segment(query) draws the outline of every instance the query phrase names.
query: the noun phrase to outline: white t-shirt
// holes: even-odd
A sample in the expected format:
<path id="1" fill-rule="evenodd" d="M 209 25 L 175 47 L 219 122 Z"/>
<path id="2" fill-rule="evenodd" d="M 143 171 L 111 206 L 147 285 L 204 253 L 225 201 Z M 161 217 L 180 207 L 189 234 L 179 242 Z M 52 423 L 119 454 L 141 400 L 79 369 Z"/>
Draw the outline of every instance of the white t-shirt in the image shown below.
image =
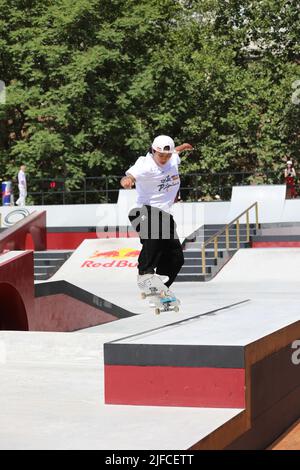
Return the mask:
<path id="1" fill-rule="evenodd" d="M 18 184 L 26 189 L 26 176 L 24 171 L 20 170 L 18 174 Z"/>
<path id="2" fill-rule="evenodd" d="M 175 198 L 180 187 L 180 179 L 178 170 L 178 166 L 180 163 L 180 159 L 178 153 L 174 152 L 171 157 L 165 165 L 159 166 L 155 161 L 151 153 L 149 153 L 144 157 L 139 157 L 135 164 L 126 172 L 126 175 L 130 174 L 136 179 L 137 201 L 137 206 L 148 205 L 159 208 L 165 211 L 169 212 L 171 207 L 174 202 Z"/>

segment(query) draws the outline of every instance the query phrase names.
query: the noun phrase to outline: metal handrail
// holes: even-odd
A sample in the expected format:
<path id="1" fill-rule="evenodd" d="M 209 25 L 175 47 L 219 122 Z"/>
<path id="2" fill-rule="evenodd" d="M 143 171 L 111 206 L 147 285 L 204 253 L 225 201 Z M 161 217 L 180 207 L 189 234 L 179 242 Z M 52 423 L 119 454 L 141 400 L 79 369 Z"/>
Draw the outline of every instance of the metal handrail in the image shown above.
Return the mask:
<path id="1" fill-rule="evenodd" d="M 206 272 L 206 260 L 205 249 L 208 244 L 214 243 L 214 255 L 216 259 L 218 256 L 218 239 L 225 231 L 226 241 L 226 250 L 229 250 L 230 246 L 229 235 L 229 229 L 232 225 L 236 223 L 236 236 L 237 248 L 240 249 L 240 223 L 239 219 L 246 213 L 246 223 L 247 243 L 250 239 L 250 232 L 249 213 L 252 208 L 255 207 L 255 217 L 256 229 L 260 228 L 259 227 L 258 218 L 258 204 L 259 203 L 255 202 L 230 222 L 224 226 L 225 228 L 220 229 L 217 233 L 213 235 L 206 241 L 202 245 L 202 272 L 205 276 Z"/>

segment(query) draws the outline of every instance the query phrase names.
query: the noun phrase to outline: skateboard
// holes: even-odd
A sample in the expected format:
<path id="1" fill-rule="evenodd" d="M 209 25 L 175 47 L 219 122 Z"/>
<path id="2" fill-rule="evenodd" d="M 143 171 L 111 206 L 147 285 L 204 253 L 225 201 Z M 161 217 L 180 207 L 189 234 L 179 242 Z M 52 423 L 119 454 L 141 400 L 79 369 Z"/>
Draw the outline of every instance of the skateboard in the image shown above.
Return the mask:
<path id="1" fill-rule="evenodd" d="M 142 299 L 146 299 L 148 297 L 152 297 L 156 315 L 162 312 L 173 311 L 178 312 L 180 302 L 173 293 L 171 293 L 165 285 L 157 275 L 153 275 L 153 276 L 138 285 L 142 292 L 141 295 Z"/>
<path id="2" fill-rule="evenodd" d="M 172 311 L 179 312 L 179 302 L 177 298 L 175 296 L 171 295 L 167 295 L 167 294 L 163 292 L 158 295 L 153 296 L 153 300 L 155 308 L 155 312 L 158 316 L 161 312 L 165 312 Z"/>

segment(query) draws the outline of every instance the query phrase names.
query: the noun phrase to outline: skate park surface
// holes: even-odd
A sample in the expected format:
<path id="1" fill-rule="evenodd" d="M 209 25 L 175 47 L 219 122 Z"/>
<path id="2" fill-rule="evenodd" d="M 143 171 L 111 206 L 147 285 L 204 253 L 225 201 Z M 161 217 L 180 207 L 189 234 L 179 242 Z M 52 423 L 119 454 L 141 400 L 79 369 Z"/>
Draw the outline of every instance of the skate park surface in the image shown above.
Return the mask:
<path id="1" fill-rule="evenodd" d="M 182 303 L 180 313 L 168 312 L 157 316 L 144 300 L 140 298 L 136 285 L 136 260 L 140 248 L 138 240 L 86 240 L 49 282 L 55 282 L 62 278 L 104 300 L 129 311 L 132 316 L 74 333 L 0 332 L 1 396 L 2 409 L 0 431 L 0 449 L 189 449 L 243 415 L 244 407 L 142 406 L 105 404 L 103 344 L 189 345 L 232 347 L 244 347 L 294 325 L 299 325 L 299 305 L 300 295 L 297 282 L 300 272 L 300 249 L 240 249 L 223 268 L 216 278 L 207 283 L 174 283 L 174 290 Z"/>
<path id="2" fill-rule="evenodd" d="M 251 300 L 262 298 L 280 301 L 281 296 L 288 293 L 289 297 L 298 294 L 298 280 L 300 273 L 300 251 L 296 248 L 274 248 L 272 249 L 240 249 L 214 279 L 207 283 L 175 283 L 179 299 L 184 295 L 184 306 L 186 314 L 198 314 L 198 309 L 207 299 L 210 303 L 213 298 L 217 305 L 223 306 L 225 299 L 228 304 L 244 300 L 251 291 Z M 145 312 L 145 302 L 141 299 L 136 285 L 137 273 L 137 260 L 141 247 L 139 239 L 115 239 L 99 240 L 85 240 L 52 278 L 42 284 L 49 284 L 64 280 L 105 300 L 125 309 L 134 314 L 139 314 Z M 190 288 L 192 293 L 188 295 Z"/>
<path id="3" fill-rule="evenodd" d="M 1 416 L 0 429 L 0 449 L 102 449 L 106 450 L 147 449 L 167 450 L 180 449 L 266 448 L 300 416 L 299 361 L 296 366 L 291 363 L 292 343 L 300 338 L 299 280 L 300 268 L 300 248 L 240 249 L 227 263 L 213 280 L 203 283 L 174 283 L 172 288 L 181 301 L 180 311 L 163 313 L 158 316 L 140 296 L 136 283 L 136 265 L 140 245 L 138 239 L 85 240 L 50 281 L 36 283 L 36 288 L 49 290 L 63 280 L 76 289 L 90 293 L 96 304 L 122 313 L 117 320 L 69 333 L 26 331 L 0 331 Z M 220 401 L 222 391 L 218 377 L 206 394 L 201 384 L 197 390 L 202 405 L 189 400 L 197 395 L 184 396 L 185 404 L 177 407 L 171 384 L 163 383 L 164 389 L 152 389 L 157 377 L 147 376 L 149 388 L 141 391 L 141 403 L 133 405 L 136 399 L 132 394 L 139 384 L 140 370 L 146 371 L 156 365 L 169 374 L 171 363 L 179 373 L 182 365 L 207 370 L 215 367 L 216 373 L 233 372 L 238 379 L 238 390 L 226 389 L 224 406 Z M 260 199 L 261 223 L 295 220 L 297 216 L 294 207 L 299 201 L 284 201 L 283 187 L 259 187 L 259 191 L 243 187 L 235 189 L 226 220 L 230 220 L 248 205 Z M 0 266 L 14 257 L 14 252 L 0 256 Z M 185 381 L 175 374 L 173 386 Z M 148 397 L 160 406 L 147 403 Z M 114 367 L 118 374 L 109 376 Z M 187 362 L 173 364 L 174 359 Z M 224 212 L 220 203 L 218 213 Z M 128 207 L 123 200 L 125 214 Z"/>

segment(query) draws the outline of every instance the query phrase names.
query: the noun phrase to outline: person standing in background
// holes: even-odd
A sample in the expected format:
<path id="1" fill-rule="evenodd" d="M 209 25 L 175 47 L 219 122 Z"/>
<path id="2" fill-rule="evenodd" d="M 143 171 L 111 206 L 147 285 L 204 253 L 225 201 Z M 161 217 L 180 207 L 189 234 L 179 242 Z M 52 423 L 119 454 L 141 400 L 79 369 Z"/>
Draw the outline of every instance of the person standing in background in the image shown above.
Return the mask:
<path id="1" fill-rule="evenodd" d="M 297 197 L 296 186 L 295 182 L 296 176 L 296 172 L 292 161 L 288 160 L 286 163 L 286 167 L 284 171 L 285 180 L 286 184 L 287 191 L 286 192 L 286 198 L 288 199 Z"/>
<path id="2" fill-rule="evenodd" d="M 21 206 L 25 206 L 25 202 L 27 194 L 27 188 L 26 175 L 25 173 L 26 169 L 26 165 L 22 164 L 18 173 L 18 184 L 19 194 L 19 198 L 16 202 L 16 205 Z"/>

